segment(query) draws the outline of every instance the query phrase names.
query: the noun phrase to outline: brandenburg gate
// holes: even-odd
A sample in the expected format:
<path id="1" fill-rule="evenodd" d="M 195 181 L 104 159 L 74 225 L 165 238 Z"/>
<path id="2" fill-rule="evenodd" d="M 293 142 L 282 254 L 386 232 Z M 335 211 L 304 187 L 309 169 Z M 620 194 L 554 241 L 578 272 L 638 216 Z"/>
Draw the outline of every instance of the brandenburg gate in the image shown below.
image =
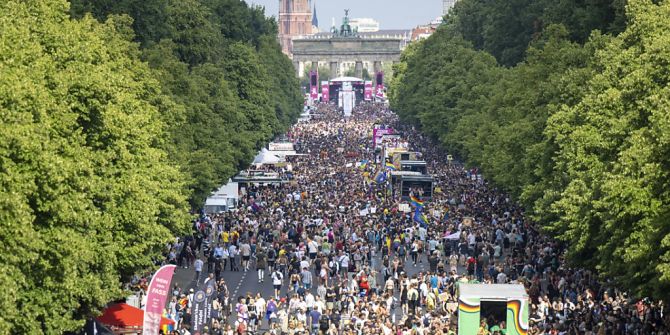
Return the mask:
<path id="1" fill-rule="evenodd" d="M 315 71 L 319 63 L 329 64 L 332 76 L 342 75 L 340 71 L 340 65 L 344 62 L 355 62 L 355 76 L 361 78 L 363 74 L 363 63 L 373 64 L 374 73 L 381 71 L 383 62 L 399 62 L 403 44 L 403 37 L 399 35 L 372 34 L 368 35 L 360 34 L 349 26 L 348 10 L 345 10 L 345 16 L 340 30 L 333 28 L 330 34 L 320 34 L 301 37 L 293 39 L 293 61 L 298 77 L 302 76 L 307 62 Z"/>

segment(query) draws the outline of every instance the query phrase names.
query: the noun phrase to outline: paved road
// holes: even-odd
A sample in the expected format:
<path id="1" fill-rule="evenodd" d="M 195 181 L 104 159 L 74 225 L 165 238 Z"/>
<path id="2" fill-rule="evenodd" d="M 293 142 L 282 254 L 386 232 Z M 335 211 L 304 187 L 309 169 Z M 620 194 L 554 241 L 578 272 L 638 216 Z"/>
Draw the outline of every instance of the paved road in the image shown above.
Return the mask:
<path id="1" fill-rule="evenodd" d="M 223 272 L 223 277 L 231 293 L 231 301 L 236 301 L 237 297 L 246 295 L 248 291 L 254 295 L 260 292 L 263 297 L 266 298 L 273 296 L 274 292 L 271 279 L 267 270 L 263 284 L 258 282 L 258 276 L 255 270 L 255 265 L 250 265 L 250 270 L 246 272 L 244 271 L 235 272 L 227 270 Z M 196 283 L 195 276 L 195 272 L 191 266 L 187 269 L 183 268 L 177 268 L 173 280 L 173 284 L 177 283 L 187 291 L 191 288 L 195 289 Z M 423 263 L 419 263 L 415 266 L 409 261 L 405 264 L 405 269 L 408 275 L 411 276 L 418 273 L 427 271 L 429 267 L 424 257 Z M 287 279 L 282 286 L 282 296 L 285 296 L 288 290 Z M 383 277 L 379 273 L 377 281 L 378 286 L 382 286 Z M 200 280 L 204 279 L 206 275 L 206 265 L 203 269 Z M 381 255 L 378 255 L 377 264 L 381 264 Z M 311 292 L 316 295 L 316 287 L 312 287 Z M 228 322 L 234 322 L 234 312 Z M 465 270 L 459 267 L 459 272 Z M 400 313 L 399 308 L 395 312 Z M 400 314 L 396 315 L 399 320 Z M 376 269 L 378 273 L 382 270 Z"/>

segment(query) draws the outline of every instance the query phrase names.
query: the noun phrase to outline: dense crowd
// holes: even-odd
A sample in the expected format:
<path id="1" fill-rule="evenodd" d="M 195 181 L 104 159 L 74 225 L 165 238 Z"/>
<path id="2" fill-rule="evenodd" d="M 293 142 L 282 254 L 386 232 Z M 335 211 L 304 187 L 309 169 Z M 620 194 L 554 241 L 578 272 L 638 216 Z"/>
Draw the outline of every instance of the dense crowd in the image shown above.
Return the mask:
<path id="1" fill-rule="evenodd" d="M 194 223 L 195 234 L 170 246 L 168 261 L 184 268 L 193 268 L 199 281 L 209 278 L 218 282 L 218 298 L 213 302 L 214 320 L 206 331 L 212 334 L 455 334 L 457 330 L 457 303 L 458 285 L 463 282 L 524 284 L 530 299 L 530 334 L 667 334 L 667 322 L 662 303 L 631 298 L 602 282 L 590 271 L 570 268 L 564 263 L 562 246 L 539 232 L 514 202 L 483 179 L 476 171 L 448 161 L 444 152 L 414 129 L 401 126 L 393 113 L 378 105 L 360 105 L 347 120 L 331 105 L 318 105 L 313 120 L 295 125 L 286 135 L 305 156 L 289 157 L 286 165 L 274 168 L 283 175 L 290 169 L 292 182 L 279 185 L 247 187 L 239 210 L 202 217 Z M 388 182 L 375 183 L 375 174 L 381 169 L 379 151 L 373 148 L 371 134 L 375 124 L 392 125 L 413 150 L 419 152 L 436 180 L 435 194 L 425 205 L 428 224 L 417 223 L 411 212 L 399 211 L 399 196 L 388 187 Z M 256 291 L 234 297 L 226 285 L 226 272 L 248 270 L 256 281 L 273 284 L 275 294 L 264 296 Z M 177 322 L 177 333 L 189 334 L 193 293 L 176 286 L 166 314 Z M 483 318 L 479 334 L 504 334 L 505 320 Z"/>

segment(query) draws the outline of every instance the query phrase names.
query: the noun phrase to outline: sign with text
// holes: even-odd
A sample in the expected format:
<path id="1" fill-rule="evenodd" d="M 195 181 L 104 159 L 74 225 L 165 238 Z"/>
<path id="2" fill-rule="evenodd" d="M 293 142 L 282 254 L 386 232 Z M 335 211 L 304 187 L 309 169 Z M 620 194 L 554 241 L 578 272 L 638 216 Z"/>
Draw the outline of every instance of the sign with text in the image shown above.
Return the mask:
<path id="1" fill-rule="evenodd" d="M 321 84 L 321 90 L 322 102 L 327 102 L 330 100 L 329 91 L 329 85 L 328 81 L 322 81 Z"/>
<path id="2" fill-rule="evenodd" d="M 364 88 L 364 100 L 367 101 L 371 101 L 372 99 L 373 90 L 372 81 L 365 81 Z"/>
<path id="3" fill-rule="evenodd" d="M 143 332 L 144 335 L 154 335 L 159 334 L 160 324 L 162 313 L 165 307 L 168 295 L 170 291 L 170 285 L 176 266 L 174 265 L 165 265 L 158 270 L 153 276 L 147 291 L 147 300 L 144 309 Z"/>

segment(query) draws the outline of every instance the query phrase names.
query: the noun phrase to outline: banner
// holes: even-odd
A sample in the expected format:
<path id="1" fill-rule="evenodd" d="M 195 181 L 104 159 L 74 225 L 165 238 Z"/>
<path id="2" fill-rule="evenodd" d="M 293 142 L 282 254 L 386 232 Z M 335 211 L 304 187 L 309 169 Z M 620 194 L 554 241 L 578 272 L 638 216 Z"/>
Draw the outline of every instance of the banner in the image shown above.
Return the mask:
<path id="1" fill-rule="evenodd" d="M 377 85 L 375 93 L 375 97 L 380 99 L 384 98 L 384 86 L 382 83 L 381 85 Z"/>
<path id="2" fill-rule="evenodd" d="M 310 97 L 312 101 L 314 101 L 318 100 L 319 96 L 318 95 L 318 73 L 315 71 L 310 71 Z"/>
<path id="3" fill-rule="evenodd" d="M 205 326 L 209 326 L 212 316 L 212 302 L 217 295 L 216 284 L 214 279 L 207 278 L 204 282 L 199 285 L 194 295 L 194 300 L 192 312 L 192 335 L 201 335 Z"/>
<path id="4" fill-rule="evenodd" d="M 330 100 L 329 91 L 329 85 L 328 81 L 322 81 L 321 84 L 321 88 L 322 102 L 327 102 Z"/>
<path id="5" fill-rule="evenodd" d="M 161 317 L 166 304 L 167 298 L 170 291 L 170 285 L 176 266 L 174 265 L 165 265 L 158 270 L 153 276 L 148 289 L 146 304 L 144 308 L 143 331 L 143 335 L 155 335 L 159 333 Z"/>
<path id="6" fill-rule="evenodd" d="M 372 99 L 372 81 L 365 81 L 364 88 L 364 100 L 367 101 L 371 101 Z"/>
<path id="7" fill-rule="evenodd" d="M 377 146 L 381 145 L 383 136 L 386 135 L 394 134 L 394 129 L 390 127 L 385 127 L 387 128 L 374 128 L 373 131 L 373 147 L 377 147 Z"/>
<path id="8" fill-rule="evenodd" d="M 206 294 L 204 290 L 204 286 L 199 286 L 193 297 L 194 301 L 192 307 L 192 322 L 191 320 L 192 329 L 191 330 L 193 335 L 201 335 L 203 330 L 204 326 L 206 326 Z"/>
<path id="9" fill-rule="evenodd" d="M 206 325 L 209 325 L 212 318 L 212 305 L 213 301 L 217 296 L 216 282 L 214 278 L 208 278 L 205 282 L 206 287 L 205 290 L 206 307 L 205 311 L 205 315 Z"/>
<path id="10" fill-rule="evenodd" d="M 381 72 L 377 72 L 376 76 L 375 97 L 379 99 L 383 99 L 384 97 L 384 73 L 380 71 Z"/>

